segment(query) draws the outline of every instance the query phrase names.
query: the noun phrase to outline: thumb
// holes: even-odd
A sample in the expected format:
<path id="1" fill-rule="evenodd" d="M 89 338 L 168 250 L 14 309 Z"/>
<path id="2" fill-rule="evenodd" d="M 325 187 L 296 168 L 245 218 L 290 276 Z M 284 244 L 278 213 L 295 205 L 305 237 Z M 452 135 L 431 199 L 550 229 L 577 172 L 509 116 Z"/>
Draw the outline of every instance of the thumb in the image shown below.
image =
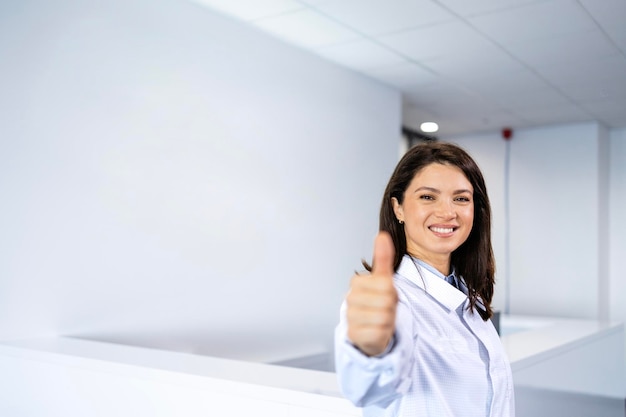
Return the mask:
<path id="1" fill-rule="evenodd" d="M 382 275 L 393 276 L 394 272 L 394 266 L 395 250 L 392 239 L 388 232 L 379 232 L 375 239 L 372 270 L 372 274 L 378 274 Z"/>

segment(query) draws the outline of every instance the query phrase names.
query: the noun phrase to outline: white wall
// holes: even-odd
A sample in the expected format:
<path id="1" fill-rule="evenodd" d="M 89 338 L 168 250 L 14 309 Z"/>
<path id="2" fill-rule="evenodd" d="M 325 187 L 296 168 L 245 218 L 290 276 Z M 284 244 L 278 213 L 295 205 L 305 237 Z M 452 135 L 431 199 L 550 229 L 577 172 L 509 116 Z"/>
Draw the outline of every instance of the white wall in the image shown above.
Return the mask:
<path id="1" fill-rule="evenodd" d="M 600 276 L 606 257 L 598 251 L 600 247 L 608 247 L 609 238 L 601 217 L 606 211 L 607 189 L 603 184 L 609 174 L 601 156 L 608 146 L 608 136 L 602 128 L 594 123 L 516 130 L 510 144 L 510 262 L 507 266 L 501 245 L 504 245 L 503 200 L 505 147 L 503 138 L 495 134 L 445 138 L 463 146 L 474 155 L 484 171 L 494 210 L 494 243 L 500 284 L 505 281 L 503 271 L 510 271 L 510 312 L 516 314 L 523 314 L 580 318 L 599 318 L 602 305 L 608 303 L 608 276 Z M 495 307 L 503 308 L 505 285 L 497 285 Z M 610 237 L 620 233 L 611 227 Z M 611 173 L 613 190 L 615 173 Z"/>
<path id="2" fill-rule="evenodd" d="M 626 276 L 624 272 L 624 258 L 626 254 L 626 219 L 624 215 L 626 211 L 626 129 L 611 130 L 610 139 L 610 240 L 610 282 L 609 286 L 610 298 L 610 315 L 613 319 L 626 322 Z"/>
<path id="3" fill-rule="evenodd" d="M 361 258 L 370 256 L 382 189 L 397 159 L 401 97 L 395 92 L 196 5 L 177 0 L 117 0 L 97 2 L 25 0 L 0 3 L 0 225 L 0 339 L 63 334 L 253 360 L 269 360 L 329 348 L 340 301 Z"/>
<path id="4" fill-rule="evenodd" d="M 606 290 L 610 294 L 609 313 L 611 319 L 626 322 L 626 279 L 624 279 L 624 269 L 623 264 L 626 251 L 626 219 L 624 215 L 626 208 L 626 129 L 616 129 L 610 132 L 610 158 L 609 219 L 609 272 L 610 280 Z M 624 354 L 626 363 L 626 350 Z"/>
<path id="5" fill-rule="evenodd" d="M 539 314 L 570 317 L 595 318 L 598 313 L 598 182 L 598 137 L 596 124 L 587 124 L 532 130 L 519 133 L 511 144 L 511 266 L 511 310 L 526 314 Z"/>

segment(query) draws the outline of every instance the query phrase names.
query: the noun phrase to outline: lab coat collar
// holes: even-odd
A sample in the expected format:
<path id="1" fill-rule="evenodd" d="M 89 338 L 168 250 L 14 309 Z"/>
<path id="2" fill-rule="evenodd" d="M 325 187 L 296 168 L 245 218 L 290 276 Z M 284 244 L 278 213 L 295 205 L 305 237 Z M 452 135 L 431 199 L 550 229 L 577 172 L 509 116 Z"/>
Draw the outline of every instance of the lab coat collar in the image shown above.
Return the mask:
<path id="1" fill-rule="evenodd" d="M 427 269 L 414 262 L 408 254 L 404 256 L 396 272 L 399 275 L 407 279 L 433 297 L 448 310 L 455 310 L 468 300 L 467 296 L 461 291 L 451 285 L 443 279 Z"/>

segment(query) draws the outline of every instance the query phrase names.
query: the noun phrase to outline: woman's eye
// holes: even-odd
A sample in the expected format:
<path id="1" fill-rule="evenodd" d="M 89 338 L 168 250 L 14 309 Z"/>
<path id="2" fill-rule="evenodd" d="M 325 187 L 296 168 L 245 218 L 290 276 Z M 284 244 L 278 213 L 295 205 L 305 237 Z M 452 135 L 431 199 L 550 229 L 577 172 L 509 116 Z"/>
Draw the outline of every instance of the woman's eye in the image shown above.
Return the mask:
<path id="1" fill-rule="evenodd" d="M 458 197 L 454 200 L 461 202 L 470 202 L 470 199 L 467 197 Z"/>
<path id="2" fill-rule="evenodd" d="M 434 200 L 434 197 L 431 195 L 421 195 L 420 198 L 426 200 Z"/>

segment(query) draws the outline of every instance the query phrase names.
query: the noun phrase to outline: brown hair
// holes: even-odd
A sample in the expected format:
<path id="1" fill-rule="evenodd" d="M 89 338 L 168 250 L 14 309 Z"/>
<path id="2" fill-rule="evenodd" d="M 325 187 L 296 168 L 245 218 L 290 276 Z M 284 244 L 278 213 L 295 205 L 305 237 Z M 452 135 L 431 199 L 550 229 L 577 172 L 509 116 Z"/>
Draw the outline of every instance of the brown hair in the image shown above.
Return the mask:
<path id="1" fill-rule="evenodd" d="M 391 235 L 395 249 L 394 270 L 396 270 L 407 251 L 404 226 L 399 223 L 393 209 L 392 200 L 394 196 L 402 205 L 405 192 L 415 175 L 426 166 L 435 163 L 459 167 L 474 188 L 474 219 L 471 231 L 466 241 L 451 254 L 451 263 L 458 276 L 462 276 L 467 285 L 471 310 L 476 309 L 485 321 L 492 316 L 491 302 L 493 297 L 495 264 L 491 241 L 491 209 L 483 176 L 477 164 L 462 148 L 452 144 L 432 141 L 419 144 L 409 149 L 397 165 L 387 185 L 381 204 L 379 230 L 387 232 Z M 485 307 L 485 312 L 475 306 L 479 297 Z"/>

